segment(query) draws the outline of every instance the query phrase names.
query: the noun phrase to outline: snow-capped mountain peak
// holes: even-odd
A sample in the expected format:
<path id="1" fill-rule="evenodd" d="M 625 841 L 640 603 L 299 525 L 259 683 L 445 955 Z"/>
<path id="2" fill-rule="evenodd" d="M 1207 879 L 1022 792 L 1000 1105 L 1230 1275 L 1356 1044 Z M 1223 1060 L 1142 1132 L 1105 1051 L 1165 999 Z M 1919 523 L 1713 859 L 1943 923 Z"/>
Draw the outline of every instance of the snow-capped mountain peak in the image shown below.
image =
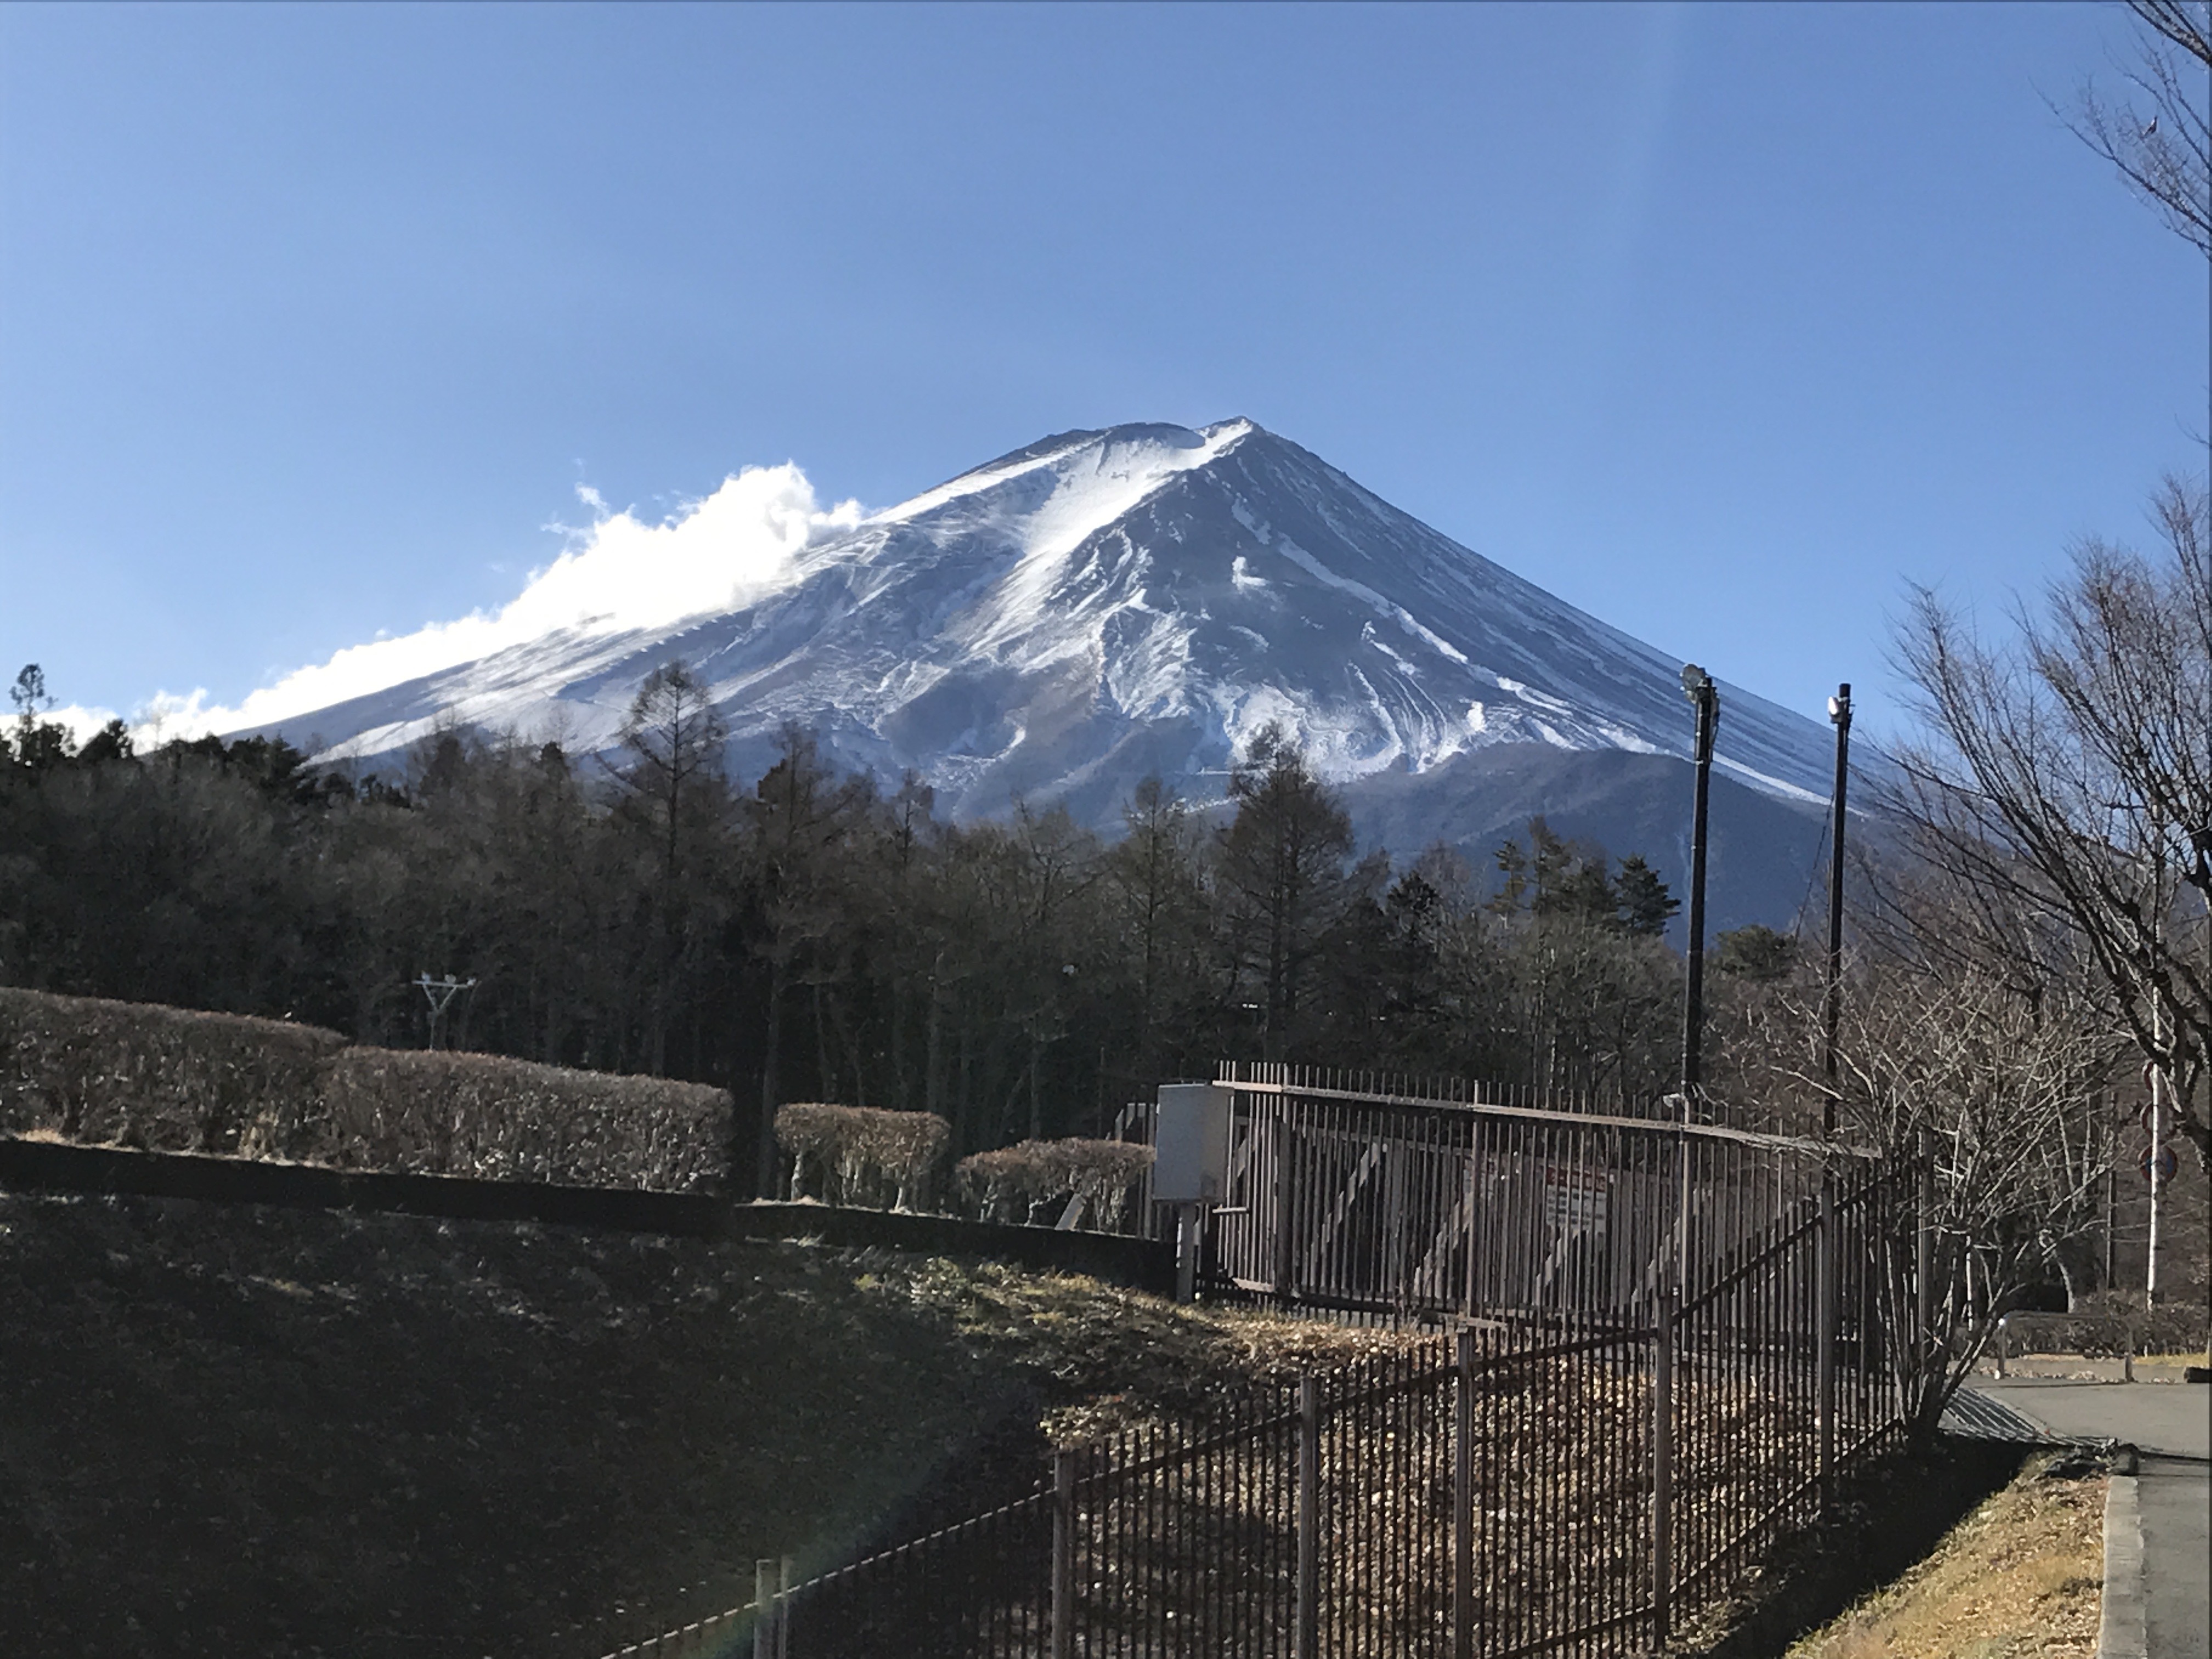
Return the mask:
<path id="1" fill-rule="evenodd" d="M 1674 659 L 1581 611 L 1392 507 L 1297 445 L 1241 418 L 1200 428 L 1147 423 L 1056 434 L 795 549 L 774 588 L 666 626 L 608 633 L 569 628 L 283 724 L 295 741 L 317 733 L 325 754 L 367 759 L 398 750 L 442 721 L 559 734 L 572 749 L 611 746 L 637 687 L 655 666 L 680 657 L 708 684 L 732 735 L 733 773 L 756 772 L 787 720 L 813 727 L 829 756 L 893 780 L 911 767 L 960 815 L 1003 811 L 1013 797 L 1066 800 L 1092 822 L 1111 823 L 1115 802 L 1147 771 L 1214 797 L 1237 753 L 1268 722 L 1284 726 L 1322 775 L 1341 783 L 1426 773 L 1510 745 L 1570 752 L 1686 757 L 1692 730 Z M 1720 766 L 1766 796 L 1817 805 L 1826 799 L 1828 732 L 1816 723 L 1725 684 Z"/>

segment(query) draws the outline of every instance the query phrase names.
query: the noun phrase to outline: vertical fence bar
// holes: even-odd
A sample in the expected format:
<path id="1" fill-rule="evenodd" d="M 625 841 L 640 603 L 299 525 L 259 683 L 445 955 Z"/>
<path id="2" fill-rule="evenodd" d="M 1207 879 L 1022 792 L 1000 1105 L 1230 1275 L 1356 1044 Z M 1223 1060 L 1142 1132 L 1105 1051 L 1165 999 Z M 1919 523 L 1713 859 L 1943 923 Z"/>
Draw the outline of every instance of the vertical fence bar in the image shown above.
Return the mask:
<path id="1" fill-rule="evenodd" d="M 1659 1294 L 1651 1370 L 1653 1496 L 1651 1516 L 1652 1615 L 1654 1647 L 1663 1647 L 1669 1635 L 1673 1561 L 1674 1393 L 1675 1291 L 1668 1285 Z"/>
<path id="2" fill-rule="evenodd" d="M 1319 1659 L 1320 1474 L 1322 1414 L 1319 1376 L 1309 1372 L 1300 1376 L 1298 1385 L 1297 1492 L 1296 1510 L 1296 1576 L 1294 1659 Z"/>
<path id="3" fill-rule="evenodd" d="M 775 1607 L 777 1593 L 777 1564 L 770 1559 L 757 1559 L 754 1602 L 757 1611 L 753 1639 L 754 1659 L 776 1659 Z"/>
<path id="4" fill-rule="evenodd" d="M 1934 1180 L 1932 1141 L 1924 1128 L 1917 1138 L 1914 1289 L 1912 1346 L 1909 1362 L 1907 1412 L 1917 1413 L 1925 1376 L 1934 1356 L 1935 1292 L 1934 1281 Z"/>
<path id="5" fill-rule="evenodd" d="M 1815 1399 L 1817 1457 L 1820 1503 L 1824 1508 L 1832 1501 L 1837 1447 L 1837 1401 L 1836 1343 L 1838 1311 L 1837 1273 L 1838 1261 L 1838 1215 L 1833 1173 L 1824 1176 L 1819 1200 L 1815 1300 Z"/>
<path id="6" fill-rule="evenodd" d="M 1478 1338 L 1472 1329 L 1459 1331 L 1455 1344 L 1454 1438 L 1452 1613 L 1452 1659 L 1472 1659 L 1474 1632 L 1475 1469 L 1474 1465 L 1474 1391 Z"/>
<path id="7" fill-rule="evenodd" d="M 1050 1601 L 1050 1650 L 1053 1659 L 1072 1659 L 1074 1652 L 1075 1599 L 1074 1558 L 1075 1547 L 1075 1452 L 1062 1447 L 1054 1451 Z"/>
<path id="8" fill-rule="evenodd" d="M 1295 1290 L 1293 1255 L 1294 1225 L 1294 1146 L 1291 1122 L 1293 1102 L 1287 1097 L 1255 1097 L 1255 1112 L 1260 1100 L 1268 1100 L 1274 1164 L 1273 1187 L 1273 1289 L 1278 1298 L 1287 1297 Z"/>

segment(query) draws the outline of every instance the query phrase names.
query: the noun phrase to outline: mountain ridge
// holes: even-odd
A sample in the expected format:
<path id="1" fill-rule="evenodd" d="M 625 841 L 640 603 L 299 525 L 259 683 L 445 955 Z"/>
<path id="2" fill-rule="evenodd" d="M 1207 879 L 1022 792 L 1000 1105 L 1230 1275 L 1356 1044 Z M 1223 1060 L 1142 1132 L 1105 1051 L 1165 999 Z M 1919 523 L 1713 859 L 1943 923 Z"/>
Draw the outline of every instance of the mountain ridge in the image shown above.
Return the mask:
<path id="1" fill-rule="evenodd" d="M 456 723 L 553 738 L 575 751 L 608 749 L 640 683 L 661 663 L 681 658 L 706 687 L 730 732 L 732 775 L 757 775 L 785 723 L 811 727 L 828 759 L 891 781 L 915 770 L 956 817 L 990 817 L 1018 799 L 1066 802 L 1079 819 L 1110 830 L 1129 787 L 1155 771 L 1202 805 L 1218 799 L 1233 758 L 1263 725 L 1279 723 L 1369 824 L 1455 844 L 1473 836 L 1467 794 L 1514 749 L 1644 759 L 1577 767 L 1595 839 L 1617 817 L 1653 821 L 1644 800 L 1677 766 L 1686 808 L 1691 721 L 1674 659 L 1399 510 L 1297 444 L 1242 417 L 1196 428 L 1153 422 L 1058 433 L 1022 447 L 798 549 L 782 582 L 735 605 L 659 627 L 595 631 L 587 622 L 258 731 L 307 738 L 321 760 L 370 763 Z M 1828 788 L 1827 728 L 1726 682 L 1717 775 L 1741 786 L 1778 825 L 1819 817 Z"/>

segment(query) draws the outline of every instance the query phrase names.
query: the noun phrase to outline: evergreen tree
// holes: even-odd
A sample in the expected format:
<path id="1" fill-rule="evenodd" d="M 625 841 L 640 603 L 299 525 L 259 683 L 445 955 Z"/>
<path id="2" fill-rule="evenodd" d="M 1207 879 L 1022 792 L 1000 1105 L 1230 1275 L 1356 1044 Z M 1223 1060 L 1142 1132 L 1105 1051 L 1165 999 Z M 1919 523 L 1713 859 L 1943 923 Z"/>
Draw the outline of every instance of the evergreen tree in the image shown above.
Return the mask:
<path id="1" fill-rule="evenodd" d="M 1230 784 L 1237 815 L 1220 834 L 1218 861 L 1241 968 L 1256 982 L 1264 1051 L 1268 1059 L 1284 1059 L 1299 1036 L 1298 1022 L 1323 941 L 1341 920 L 1357 892 L 1350 864 L 1355 844 L 1348 815 L 1333 793 L 1316 777 L 1281 727 L 1271 723 L 1256 736 Z"/>
<path id="2" fill-rule="evenodd" d="M 1634 854 L 1622 860 L 1613 886 L 1621 926 L 1630 935 L 1653 938 L 1662 937 L 1673 916 L 1680 909 L 1680 902 L 1671 896 L 1667 886 L 1641 854 Z"/>
<path id="3" fill-rule="evenodd" d="M 1763 925 L 1753 924 L 1717 934 L 1715 963 L 1716 972 L 1738 976 L 1758 983 L 1786 979 L 1796 963 L 1798 941 Z"/>
<path id="4" fill-rule="evenodd" d="M 1188 1022 L 1202 996 L 1203 973 L 1211 901 L 1202 862 L 1204 848 L 1189 807 L 1155 775 L 1142 781 L 1123 807 L 1124 836 L 1105 855 L 1106 900 L 1121 945 L 1123 978 L 1134 998 L 1133 1026 L 1127 1064 L 1131 1082 L 1142 1088 L 1184 1068 L 1165 1063 L 1190 1037 Z"/>

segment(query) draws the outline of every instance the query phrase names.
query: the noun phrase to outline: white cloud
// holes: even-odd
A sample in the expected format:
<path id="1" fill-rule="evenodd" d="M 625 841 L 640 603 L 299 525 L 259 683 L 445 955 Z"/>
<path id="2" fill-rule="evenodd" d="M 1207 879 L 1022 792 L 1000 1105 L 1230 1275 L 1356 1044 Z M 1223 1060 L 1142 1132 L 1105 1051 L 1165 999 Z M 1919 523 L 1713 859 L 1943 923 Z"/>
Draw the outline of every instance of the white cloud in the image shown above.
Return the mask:
<path id="1" fill-rule="evenodd" d="M 115 711 L 95 706 L 68 704 L 40 710 L 36 717 L 41 723 L 59 725 L 67 729 L 80 745 L 117 717 Z M 16 716 L 6 716 L 7 727 L 12 730 Z"/>
<path id="2" fill-rule="evenodd" d="M 479 659 L 566 628 L 606 633 L 665 625 L 689 616 L 732 608 L 775 591 L 793 579 L 796 556 L 811 541 L 857 525 L 863 510 L 851 500 L 824 510 L 796 463 L 747 468 L 659 524 L 642 521 L 628 510 L 611 514 L 597 491 L 580 485 L 578 498 L 598 516 L 552 563 L 531 574 L 519 596 L 501 609 L 342 649 L 325 663 L 299 669 L 250 694 L 235 708 L 208 704 L 204 689 L 185 696 L 158 692 L 134 718 L 140 744 L 266 725 Z"/>

